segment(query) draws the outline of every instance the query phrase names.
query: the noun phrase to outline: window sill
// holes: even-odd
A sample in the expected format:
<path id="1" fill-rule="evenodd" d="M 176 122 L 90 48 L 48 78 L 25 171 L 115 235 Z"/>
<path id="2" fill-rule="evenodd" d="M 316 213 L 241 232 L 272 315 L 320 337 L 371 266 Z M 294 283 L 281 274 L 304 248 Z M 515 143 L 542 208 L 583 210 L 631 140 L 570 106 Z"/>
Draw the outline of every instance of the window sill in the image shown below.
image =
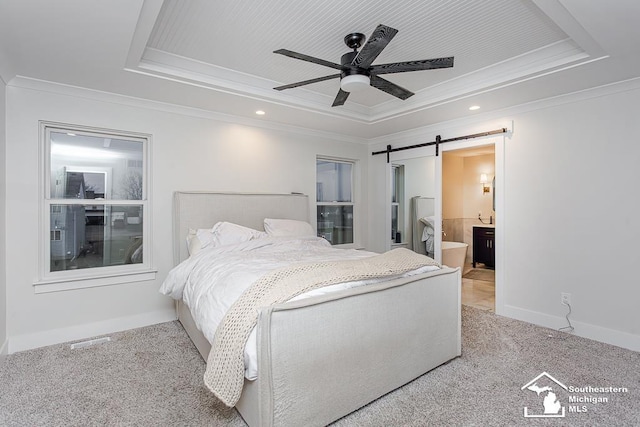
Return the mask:
<path id="1" fill-rule="evenodd" d="M 115 285 L 127 283 L 154 280 L 156 277 L 157 269 L 133 272 L 129 272 L 90 278 L 88 277 L 76 278 L 54 279 L 37 281 L 33 285 L 35 294 L 47 293 L 88 288 Z"/>

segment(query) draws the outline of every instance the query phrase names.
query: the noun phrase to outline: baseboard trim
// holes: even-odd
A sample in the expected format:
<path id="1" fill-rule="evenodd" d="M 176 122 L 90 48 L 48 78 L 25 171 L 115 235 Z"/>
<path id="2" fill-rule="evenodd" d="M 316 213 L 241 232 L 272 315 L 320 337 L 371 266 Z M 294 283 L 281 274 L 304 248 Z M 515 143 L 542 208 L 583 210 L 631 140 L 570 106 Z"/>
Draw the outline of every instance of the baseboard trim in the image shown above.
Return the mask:
<path id="1" fill-rule="evenodd" d="M 1 361 L 2 357 L 8 354 L 8 344 L 9 342 L 7 338 L 2 345 L 0 347 L 0 359 Z"/>
<path id="2" fill-rule="evenodd" d="M 174 306 L 168 309 L 136 315 L 122 317 L 109 320 L 50 330 L 29 334 L 17 335 L 8 338 L 8 354 L 56 344 L 92 338 L 98 336 L 122 331 L 177 320 L 177 315 Z"/>
<path id="3" fill-rule="evenodd" d="M 582 322 L 571 320 L 571 323 L 574 328 L 574 334 L 578 336 L 613 345 L 635 351 L 640 352 L 640 335 L 633 334 L 603 327 Z M 524 309 L 513 306 L 505 305 L 499 315 L 558 330 L 561 327 L 568 326 L 564 316 L 556 316 Z"/>

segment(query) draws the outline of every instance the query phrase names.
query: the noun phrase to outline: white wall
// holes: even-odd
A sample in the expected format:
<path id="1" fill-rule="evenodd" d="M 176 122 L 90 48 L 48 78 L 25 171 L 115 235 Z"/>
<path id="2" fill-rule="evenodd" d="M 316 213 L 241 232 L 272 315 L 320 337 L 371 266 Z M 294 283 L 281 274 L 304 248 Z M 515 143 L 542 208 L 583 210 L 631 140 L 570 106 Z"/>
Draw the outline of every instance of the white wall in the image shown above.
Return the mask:
<path id="1" fill-rule="evenodd" d="M 492 192 L 487 193 L 483 193 L 480 177 L 482 173 L 486 174 L 490 186 L 495 172 L 494 164 L 495 162 L 493 154 L 464 157 L 463 162 L 463 218 L 477 219 L 478 213 L 482 211 L 482 218 L 488 222 L 490 216 L 494 215 L 492 207 Z"/>
<path id="2" fill-rule="evenodd" d="M 487 115 L 484 121 L 449 122 L 433 128 L 414 131 L 395 147 L 429 141 L 439 132 L 448 137 L 494 129 L 512 121 L 513 134 L 505 138 L 503 153 L 496 152 L 496 164 L 504 162 L 504 170 L 495 172 L 504 182 L 502 197 L 504 212 L 496 212 L 502 236 L 495 235 L 504 247 L 495 249 L 502 258 L 496 265 L 502 268 L 503 285 L 496 310 L 500 314 L 555 328 L 566 326 L 566 307 L 560 304 L 560 292 L 571 293 L 573 311 L 571 317 L 576 334 L 640 351 L 640 311 L 636 309 L 640 294 L 635 268 L 640 238 L 640 223 L 635 216 L 640 206 L 635 186 L 640 182 L 640 144 L 636 142 L 640 129 L 640 81 L 632 81 L 512 109 L 500 117 Z M 378 163 L 371 160 L 369 176 L 379 173 Z M 380 140 L 371 149 L 385 148 L 388 141 Z M 372 193 L 370 200 L 372 208 L 381 202 Z M 402 141 L 404 136 L 393 136 L 395 141 Z M 370 224 L 377 224 L 377 220 L 371 217 Z"/>
<path id="3" fill-rule="evenodd" d="M 453 155 L 448 155 L 445 153 L 442 158 L 442 216 L 443 220 L 457 218 L 463 218 L 464 204 L 464 187 L 463 183 L 464 171 L 464 157 Z"/>
<path id="4" fill-rule="evenodd" d="M 514 116 L 515 128 L 513 139 L 505 144 L 505 214 L 497 213 L 498 221 L 505 220 L 505 314 L 558 327 L 564 326 L 565 307 L 559 304 L 561 292 L 571 292 L 573 313 L 577 333 L 640 350 L 640 311 L 636 308 L 640 297 L 640 287 L 634 270 L 640 238 L 640 224 L 635 216 L 639 206 L 635 185 L 640 184 L 640 145 L 636 142 L 640 127 L 640 89 L 631 90 L 521 114 Z"/>
<path id="5" fill-rule="evenodd" d="M 6 250 L 5 242 L 6 238 L 5 232 L 6 228 L 5 223 L 6 201 L 6 166 L 5 162 L 6 142 L 6 125 L 5 121 L 6 113 L 6 85 L 0 77 L 0 164 L 3 172 L 0 175 L 0 358 L 6 353 L 7 349 L 6 341 L 7 337 L 7 313 L 6 290 L 6 260 L 5 256 Z"/>
<path id="6" fill-rule="evenodd" d="M 360 170 L 367 172 L 367 145 L 335 140 L 315 134 L 262 128 L 219 121 L 207 113 L 73 89 L 68 95 L 65 88 L 54 85 L 34 89 L 12 83 L 7 89 L 7 199 L 11 201 L 11 208 L 7 213 L 7 283 L 9 351 L 80 338 L 174 318 L 172 301 L 157 292 L 172 263 L 171 233 L 172 193 L 176 190 L 201 190 L 286 193 L 301 192 L 309 195 L 312 215 L 315 201 L 315 167 L 317 155 L 356 159 Z M 33 283 L 37 279 L 38 197 L 40 182 L 38 160 L 38 120 L 43 120 L 152 134 L 152 168 L 153 262 L 159 271 L 156 280 L 60 292 L 34 294 Z M 367 205 L 367 183 L 360 178 L 356 188 L 363 207 L 357 232 L 362 238 L 367 225 L 362 213 Z"/>
<path id="7" fill-rule="evenodd" d="M 407 200 L 415 196 L 430 197 L 435 197 L 435 156 L 430 156 L 394 162 L 405 165 L 405 196 Z"/>
<path id="8" fill-rule="evenodd" d="M 443 219 L 461 218 L 477 220 L 478 213 L 482 211 L 482 218 L 488 221 L 490 215 L 493 215 L 492 202 L 492 190 L 488 193 L 484 193 L 480 181 L 480 175 L 483 173 L 487 175 L 487 179 L 491 182 L 495 172 L 494 168 L 495 158 L 494 154 L 477 155 L 464 157 L 459 155 L 444 153 L 442 161 L 443 165 L 442 193 L 443 197 Z"/>

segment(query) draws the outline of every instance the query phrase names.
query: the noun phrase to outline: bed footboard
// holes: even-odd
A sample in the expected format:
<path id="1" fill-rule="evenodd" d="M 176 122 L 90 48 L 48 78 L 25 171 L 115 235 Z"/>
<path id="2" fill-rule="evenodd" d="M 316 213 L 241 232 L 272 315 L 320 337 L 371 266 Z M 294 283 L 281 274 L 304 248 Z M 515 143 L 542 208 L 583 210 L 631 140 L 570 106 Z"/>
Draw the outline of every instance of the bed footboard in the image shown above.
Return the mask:
<path id="1" fill-rule="evenodd" d="M 444 268 L 439 271 L 282 304 L 262 309 L 258 321 L 258 379 L 251 381 L 246 380 L 242 395 L 236 407 L 249 426 L 303 426 L 325 425 L 342 417 L 461 354 L 461 274 L 459 269 Z M 186 305 L 178 303 L 178 317 L 205 360 L 211 347 L 194 323 Z"/>
<path id="2" fill-rule="evenodd" d="M 249 425 L 272 426 L 326 425 L 359 408 L 461 354 L 460 293 L 460 271 L 446 268 L 438 272 L 429 273 L 420 279 L 406 278 L 312 299 L 277 305 L 262 310 L 258 322 L 259 378 L 252 393 L 237 407 Z M 257 411 L 249 409 L 256 404 Z"/>

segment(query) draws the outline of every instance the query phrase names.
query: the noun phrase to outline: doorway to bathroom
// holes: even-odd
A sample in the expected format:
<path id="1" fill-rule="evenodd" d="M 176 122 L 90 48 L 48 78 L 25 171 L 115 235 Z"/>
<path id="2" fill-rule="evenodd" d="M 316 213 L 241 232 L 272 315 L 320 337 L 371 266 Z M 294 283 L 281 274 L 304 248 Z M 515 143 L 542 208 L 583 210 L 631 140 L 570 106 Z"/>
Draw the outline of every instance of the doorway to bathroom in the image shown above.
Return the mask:
<path id="1" fill-rule="evenodd" d="M 495 194 L 495 145 L 492 144 L 444 151 L 442 157 L 442 264 L 460 266 L 462 270 L 462 303 L 479 309 L 495 311 L 495 227 L 500 218 L 496 213 Z"/>

